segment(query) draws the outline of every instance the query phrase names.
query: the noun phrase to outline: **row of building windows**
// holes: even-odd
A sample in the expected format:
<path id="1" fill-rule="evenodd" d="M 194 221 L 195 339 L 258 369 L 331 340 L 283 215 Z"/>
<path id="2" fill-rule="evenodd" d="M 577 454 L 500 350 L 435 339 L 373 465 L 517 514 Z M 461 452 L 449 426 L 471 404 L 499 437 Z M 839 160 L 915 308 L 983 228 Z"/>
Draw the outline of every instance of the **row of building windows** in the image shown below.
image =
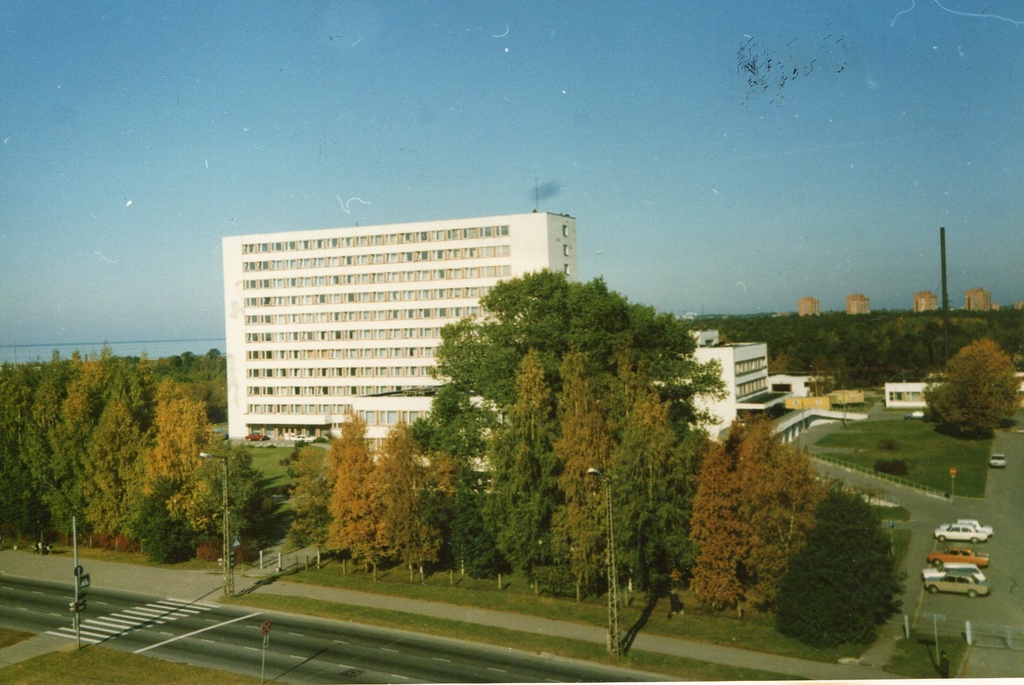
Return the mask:
<path id="1" fill-rule="evenodd" d="M 329 349 L 281 350 L 247 350 L 246 358 L 250 361 L 267 360 L 279 361 L 296 360 L 311 360 L 342 359 L 347 358 L 348 349 Z M 364 339 L 438 339 L 440 335 L 440 328 L 422 328 L 418 329 L 384 329 L 372 331 L 361 331 L 364 335 L 358 336 Z M 367 332 L 374 335 L 366 335 Z"/>
<path id="2" fill-rule="evenodd" d="M 377 310 L 319 313 L 315 314 L 311 313 L 284 315 L 246 315 L 245 320 L 245 325 L 262 325 L 330 323 L 337 323 L 367 321 L 384 321 L 419 318 L 434 318 L 426 315 L 418 316 L 409 313 L 427 311 L 428 310 Z M 480 314 L 480 309 L 477 305 L 467 307 L 451 307 L 437 308 L 439 318 L 457 317 L 462 318 L 477 318 Z"/>
<path id="3" fill-rule="evenodd" d="M 484 287 L 448 288 L 360 293 L 335 293 L 328 296 L 332 304 L 403 301 L 433 301 L 445 299 L 478 299 L 488 294 L 492 288 Z M 368 320 L 364 318 L 352 318 L 352 312 L 317 312 L 246 316 L 246 323 L 263 324 L 329 323 L 333 321 Z M 246 307 L 299 305 L 294 301 L 298 297 L 277 297 L 275 298 L 246 298 Z"/>
<path id="4" fill-rule="evenodd" d="M 350 236 L 310 240 L 284 241 L 253 243 L 242 244 L 243 254 L 323 249 L 332 249 L 394 244 L 401 244 L 509 236 L 509 226 L 497 226 L 475 227 L 441 230 L 389 233 L 365 236 Z"/>
<path id="5" fill-rule="evenodd" d="M 758 357 L 758 358 L 740 361 L 736 362 L 735 367 L 735 372 L 737 376 L 762 370 L 767 369 L 767 359 L 763 357 Z"/>
<path id="6" fill-rule="evenodd" d="M 767 378 L 762 377 L 743 383 L 737 385 L 737 398 L 742 398 L 767 390 Z"/>
<path id="7" fill-rule="evenodd" d="M 405 377 L 422 378 L 429 377 L 432 366 L 388 366 L 386 367 L 339 367 L 331 377 L 338 377 L 401 378 Z M 350 386 L 247 386 L 247 395 L 253 396 L 262 395 L 280 395 L 289 396 L 296 395 L 311 396 L 356 394 L 351 391 Z"/>
<path id="8" fill-rule="evenodd" d="M 344 340 L 366 340 L 399 337 L 394 335 L 382 335 L 385 331 L 381 330 L 359 329 L 360 330 L 295 331 L 251 332 L 246 334 L 245 343 L 293 342 L 326 342 Z M 479 315 L 479 307 L 442 307 L 437 308 L 402 310 L 391 310 L 376 312 L 367 320 L 388 321 L 432 319 L 457 319 L 472 318 Z"/>
<path id="9" fill-rule="evenodd" d="M 370 348 L 366 349 L 354 348 L 345 349 L 335 351 L 341 353 L 331 358 L 345 359 L 418 358 L 432 358 L 435 350 L 431 347 L 419 348 Z M 251 367 L 247 369 L 247 378 L 304 378 L 335 377 L 349 374 L 339 372 L 339 367 L 293 368 L 273 368 Z"/>
<path id="10" fill-rule="evenodd" d="M 401 263 L 508 257 L 511 253 L 511 247 L 507 245 L 458 248 L 436 250 L 408 251 L 397 252 L 296 259 L 278 260 L 247 261 L 243 263 L 243 272 L 262 271 L 289 270 L 312 268 L 329 268 L 383 264 L 397 264 Z"/>
<path id="11" fill-rule="evenodd" d="M 352 404 L 333 404 L 261 402 L 246 403 L 246 411 L 251 415 L 282 414 L 293 414 L 309 416 L 322 416 L 326 414 L 343 415 L 352 413 Z M 358 392 L 348 392 L 340 394 L 355 397 L 364 397 L 372 395 L 378 395 L 396 391 L 400 387 L 393 385 L 368 385 L 353 387 Z M 425 416 L 425 412 L 412 412 L 419 418 Z"/>
<path id="12" fill-rule="evenodd" d="M 412 282 L 423 282 L 439 280 L 448 280 L 507 277 L 511 275 L 511 266 L 506 264 L 490 266 L 395 272 L 374 274 L 348 275 L 333 275 L 263 279 L 248 279 L 243 281 L 243 289 L 250 290 L 286 288 L 340 286 L 353 285 L 361 283 Z"/>

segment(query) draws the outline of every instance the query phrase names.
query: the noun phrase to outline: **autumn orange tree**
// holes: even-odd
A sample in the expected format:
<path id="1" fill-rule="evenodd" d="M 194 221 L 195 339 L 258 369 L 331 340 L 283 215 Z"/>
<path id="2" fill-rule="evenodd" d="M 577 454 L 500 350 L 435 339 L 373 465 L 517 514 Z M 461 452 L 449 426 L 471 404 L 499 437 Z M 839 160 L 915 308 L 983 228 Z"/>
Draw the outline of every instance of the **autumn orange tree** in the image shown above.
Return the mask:
<path id="1" fill-rule="evenodd" d="M 568 559 L 575 581 L 577 602 L 582 599 L 583 590 L 598 576 L 606 549 L 605 536 L 607 513 L 600 483 L 587 471 L 594 468 L 610 474 L 614 442 L 604 414 L 600 407 L 586 371 L 584 353 L 573 352 L 566 355 L 562 365 L 563 388 L 558 403 L 560 435 L 553 445 L 560 469 L 557 481 L 565 502 L 557 510 L 554 539 L 561 556 Z"/>
<path id="2" fill-rule="evenodd" d="M 742 441 L 738 431 L 734 431 L 724 442 L 709 443 L 702 458 L 702 465 L 697 478 L 697 487 L 693 503 L 691 533 L 698 549 L 692 576 L 691 587 L 700 599 L 718 609 L 738 608 L 744 599 L 745 584 L 748 576 L 745 565 L 749 553 L 750 527 L 740 514 L 743 494 L 736 473 L 740 459 L 739 450 Z"/>
<path id="3" fill-rule="evenodd" d="M 699 475 L 692 520 L 693 534 L 699 547 L 692 585 L 701 599 L 719 608 L 742 608 L 747 603 L 765 610 L 773 605 L 779 579 L 785 575 L 789 558 L 804 545 L 808 532 L 814 527 L 814 511 L 825 494 L 825 488 L 818 480 L 807 456 L 791 445 L 784 445 L 774 435 L 770 419 L 760 415 L 743 423 L 735 421 L 726 442 L 710 446 Z"/>
<path id="4" fill-rule="evenodd" d="M 206 505 L 213 490 L 206 469 L 212 475 L 215 465 L 203 464 L 200 454 L 211 450 L 212 426 L 208 421 L 205 405 L 192 399 L 174 381 L 166 380 L 157 389 L 154 423 L 156 433 L 155 444 L 145 456 L 145 491 L 150 494 L 157 480 L 165 480 L 173 485 L 173 493 L 165 504 L 171 517 L 187 523 L 197 530 L 204 528 L 210 521 L 211 512 Z"/>
<path id="5" fill-rule="evenodd" d="M 993 340 L 981 339 L 961 349 L 948 363 L 940 383 L 934 384 L 926 390 L 925 397 L 931 417 L 943 428 L 956 435 L 964 437 L 990 437 L 1002 421 L 1010 419 L 1019 406 L 1019 384 L 1011 358 Z"/>
<path id="6" fill-rule="evenodd" d="M 418 568 L 421 579 L 425 576 L 424 565 L 437 559 L 441 538 L 441 528 L 431 517 L 427 504 L 431 488 L 448 488 L 448 483 L 440 484 L 430 473 L 431 466 L 420 452 L 413 438 L 411 429 L 405 423 L 399 423 L 390 430 L 379 455 L 375 477 L 375 492 L 378 502 L 378 539 L 385 554 L 399 560 L 407 566 L 412 580 L 414 568 Z"/>
<path id="7" fill-rule="evenodd" d="M 342 426 L 340 437 L 333 441 L 328 456 L 328 480 L 332 485 L 329 512 L 332 519 L 328 529 L 327 544 L 372 567 L 375 578 L 382 551 L 377 530 L 380 506 L 376 490 L 374 457 L 366 438 L 366 422 L 356 416 L 351 416 Z"/>

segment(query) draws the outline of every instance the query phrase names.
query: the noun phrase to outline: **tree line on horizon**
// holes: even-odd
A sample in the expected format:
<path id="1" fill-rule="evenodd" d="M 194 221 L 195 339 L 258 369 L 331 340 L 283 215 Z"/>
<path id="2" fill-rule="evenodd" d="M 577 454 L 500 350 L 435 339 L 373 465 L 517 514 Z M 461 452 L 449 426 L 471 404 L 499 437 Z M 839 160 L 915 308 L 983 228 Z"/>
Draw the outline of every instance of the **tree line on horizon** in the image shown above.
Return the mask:
<path id="1" fill-rule="evenodd" d="M 946 338 L 950 360 L 962 349 L 981 339 L 992 340 L 1009 355 L 1016 370 L 1024 370 L 1024 310 L 1005 309 L 986 312 L 950 311 L 948 337 L 944 331 L 942 313 L 936 311 L 917 313 L 902 311 L 878 310 L 865 315 L 849 315 L 838 312 L 824 313 L 818 316 L 780 316 L 772 314 L 699 318 L 694 324 L 702 328 L 719 330 L 723 342 L 762 342 L 767 344 L 770 373 L 812 374 L 833 379 L 834 388 L 880 387 L 889 381 L 922 380 L 946 367 Z"/>

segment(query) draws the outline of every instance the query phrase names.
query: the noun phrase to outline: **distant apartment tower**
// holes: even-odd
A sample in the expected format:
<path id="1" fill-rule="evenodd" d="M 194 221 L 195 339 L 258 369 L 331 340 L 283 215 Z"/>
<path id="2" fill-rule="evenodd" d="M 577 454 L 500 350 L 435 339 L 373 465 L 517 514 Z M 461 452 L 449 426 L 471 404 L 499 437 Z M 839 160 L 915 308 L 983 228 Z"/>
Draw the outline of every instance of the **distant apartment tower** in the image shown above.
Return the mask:
<path id="1" fill-rule="evenodd" d="M 310 438 L 335 433 L 351 414 L 368 423 L 368 438 L 379 440 L 398 422 L 410 423 L 429 412 L 431 389 L 441 383 L 430 376 L 443 325 L 481 316 L 479 300 L 500 281 L 547 269 L 576 279 L 576 219 L 562 214 L 533 213 L 490 217 L 233 236 L 223 238 L 229 432 L 232 439 L 259 432 L 275 438 Z"/>
<path id="2" fill-rule="evenodd" d="M 969 311 L 989 311 L 993 309 L 991 298 L 991 293 L 981 288 L 976 288 L 965 291 L 965 309 Z"/>
<path id="3" fill-rule="evenodd" d="M 913 299 L 913 312 L 920 312 L 933 311 L 938 309 L 938 300 L 937 295 L 929 291 L 922 291 L 914 294 Z"/>
<path id="4" fill-rule="evenodd" d="M 820 315 L 820 303 L 815 297 L 803 297 L 798 300 L 798 316 L 813 316 Z"/>
<path id="5" fill-rule="evenodd" d="M 858 293 L 847 296 L 846 301 L 846 314 L 851 315 L 866 314 L 870 313 L 870 301 L 868 297 L 862 294 Z"/>

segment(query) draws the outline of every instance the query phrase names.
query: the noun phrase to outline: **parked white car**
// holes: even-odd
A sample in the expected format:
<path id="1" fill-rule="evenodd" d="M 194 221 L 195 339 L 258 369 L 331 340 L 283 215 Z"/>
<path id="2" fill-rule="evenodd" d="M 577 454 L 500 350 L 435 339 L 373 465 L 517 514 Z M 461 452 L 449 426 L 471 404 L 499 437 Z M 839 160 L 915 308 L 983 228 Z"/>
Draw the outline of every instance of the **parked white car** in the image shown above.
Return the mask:
<path id="1" fill-rule="evenodd" d="M 962 525 L 967 525 L 972 526 L 977 530 L 986 532 L 990 538 L 994 535 L 994 529 L 990 526 L 983 525 L 978 520 L 968 519 L 957 519 L 956 523 Z"/>
<path id="2" fill-rule="evenodd" d="M 963 541 L 969 541 L 975 544 L 989 540 L 991 533 L 968 524 L 959 523 L 944 524 L 935 529 L 934 533 L 934 537 L 942 543 L 948 540 Z"/>
<path id="3" fill-rule="evenodd" d="M 963 562 L 951 562 L 943 564 L 941 561 L 937 567 L 927 567 L 923 569 L 921 575 L 922 581 L 937 580 L 942 578 L 947 575 L 966 575 L 983 582 L 987 581 L 986 575 L 974 564 Z"/>

